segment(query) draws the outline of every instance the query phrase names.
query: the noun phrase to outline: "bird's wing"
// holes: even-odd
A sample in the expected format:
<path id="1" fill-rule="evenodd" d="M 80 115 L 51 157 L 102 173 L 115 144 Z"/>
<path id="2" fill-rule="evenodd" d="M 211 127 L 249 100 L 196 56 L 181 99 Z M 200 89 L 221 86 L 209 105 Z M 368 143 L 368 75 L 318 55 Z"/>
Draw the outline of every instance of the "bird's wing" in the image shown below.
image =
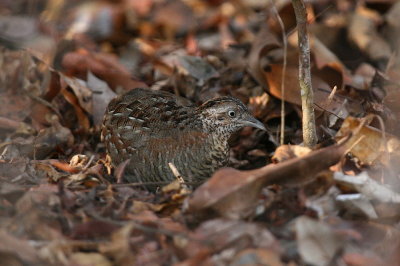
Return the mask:
<path id="1" fill-rule="evenodd" d="M 151 147 L 155 149 L 159 142 L 168 142 L 175 146 L 180 144 L 185 135 L 191 136 L 202 135 L 200 131 L 193 127 L 188 127 L 187 123 L 191 122 L 194 110 L 194 106 L 185 99 L 165 92 L 142 89 L 134 89 L 127 93 L 116 98 L 109 103 L 103 123 L 102 137 L 122 149 L 140 149 L 144 147 Z M 186 140 L 190 142 L 190 138 Z"/>

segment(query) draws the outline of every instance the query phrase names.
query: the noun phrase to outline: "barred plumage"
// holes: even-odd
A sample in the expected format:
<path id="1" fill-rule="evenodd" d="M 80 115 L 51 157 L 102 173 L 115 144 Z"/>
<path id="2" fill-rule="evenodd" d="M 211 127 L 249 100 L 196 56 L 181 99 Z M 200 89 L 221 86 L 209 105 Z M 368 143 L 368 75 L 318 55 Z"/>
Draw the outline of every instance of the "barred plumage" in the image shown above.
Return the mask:
<path id="1" fill-rule="evenodd" d="M 229 152 L 228 140 L 232 133 L 245 126 L 251 126 L 266 130 L 261 122 L 252 117 L 245 106 L 237 99 L 230 97 L 222 97 L 208 101 L 199 107 L 192 105 L 185 99 L 166 92 L 146 89 L 135 89 L 111 101 L 104 116 L 102 132 L 102 139 L 115 166 L 126 160 L 131 159 L 125 171 L 125 179 L 130 182 L 142 182 L 173 181 L 175 177 L 167 163 L 173 163 L 185 180 L 189 182 L 195 182 L 202 181 L 211 176 L 213 172 L 227 163 Z"/>

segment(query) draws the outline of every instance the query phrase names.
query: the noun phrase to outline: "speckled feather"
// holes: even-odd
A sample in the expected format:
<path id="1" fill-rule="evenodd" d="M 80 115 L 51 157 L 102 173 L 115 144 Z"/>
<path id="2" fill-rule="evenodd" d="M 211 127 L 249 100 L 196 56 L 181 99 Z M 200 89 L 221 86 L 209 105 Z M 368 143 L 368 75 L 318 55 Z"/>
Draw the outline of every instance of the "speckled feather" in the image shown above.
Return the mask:
<path id="1" fill-rule="evenodd" d="M 227 163 L 229 151 L 228 140 L 231 134 L 244 126 L 226 120 L 226 110 L 235 110 L 239 115 L 251 117 L 243 103 L 233 97 L 223 97 L 211 100 L 198 107 L 191 104 L 185 99 L 163 91 L 154 91 L 146 89 L 135 89 L 110 101 L 104 117 L 102 132 L 102 137 L 113 164 L 117 165 L 126 160 L 131 159 L 125 171 L 126 179 L 130 182 L 172 181 L 176 178 L 167 164 L 172 162 L 186 181 L 193 182 L 202 181 L 210 176 L 213 172 Z"/>

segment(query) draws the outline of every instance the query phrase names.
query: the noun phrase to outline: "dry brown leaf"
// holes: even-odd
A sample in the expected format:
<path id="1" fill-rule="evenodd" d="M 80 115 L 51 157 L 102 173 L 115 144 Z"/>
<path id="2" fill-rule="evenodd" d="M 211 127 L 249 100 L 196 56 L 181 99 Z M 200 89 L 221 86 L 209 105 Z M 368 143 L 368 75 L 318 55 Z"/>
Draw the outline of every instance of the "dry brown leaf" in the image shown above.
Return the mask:
<path id="1" fill-rule="evenodd" d="M 315 66 L 311 68 L 312 74 L 312 85 L 314 92 L 314 101 L 316 110 L 326 110 L 337 115 L 342 118 L 346 118 L 348 113 L 347 108 L 351 107 L 351 110 L 361 110 L 361 104 L 357 99 L 353 99 L 335 94 L 334 97 L 328 100 L 332 91 L 335 86 L 340 89 L 347 85 L 354 85 L 355 81 L 350 73 L 337 57 L 315 37 L 311 38 L 311 47 Z M 297 47 L 297 34 L 292 34 L 289 40 L 288 54 L 287 65 L 284 79 L 285 95 L 285 101 L 301 106 L 300 89 L 298 79 L 298 54 L 294 47 Z M 283 72 L 283 63 L 272 62 L 268 64 L 268 69 L 263 72 L 266 78 L 269 93 L 282 100 L 282 94 L 281 83 Z"/>
<path id="2" fill-rule="evenodd" d="M 157 212 L 164 208 L 164 205 L 162 204 L 155 205 L 147 202 L 139 201 L 136 200 L 132 202 L 132 205 L 130 209 L 130 212 L 134 214 L 139 214 L 146 210 L 154 211 Z"/>
<path id="3" fill-rule="evenodd" d="M 186 210 L 191 213 L 198 214 L 206 214 L 211 215 L 210 210 L 224 217 L 235 219 L 250 216 L 254 211 L 254 207 L 257 203 L 263 187 L 270 184 L 297 185 L 310 181 L 319 172 L 337 163 L 344 154 L 346 148 L 342 145 L 337 145 L 312 152 L 303 157 L 292 159 L 276 165 L 268 165 L 259 169 L 247 171 L 241 171 L 230 168 L 224 168 L 217 171 L 211 178 L 198 188 L 194 192 L 186 201 Z"/>
<path id="4" fill-rule="evenodd" d="M 271 161 L 274 161 L 274 163 L 277 163 L 285 161 L 289 159 L 293 159 L 293 158 L 305 156 L 307 154 L 312 151 L 310 148 L 302 146 L 296 145 L 281 145 L 276 149 Z"/>
<path id="5" fill-rule="evenodd" d="M 394 191 L 390 188 L 382 184 L 380 184 L 376 181 L 370 178 L 368 174 L 364 172 L 356 176 L 351 176 L 342 174 L 337 172 L 334 177 L 336 181 L 343 182 L 352 186 L 366 198 L 373 201 L 392 203 L 400 204 L 400 194 Z"/>
<path id="6" fill-rule="evenodd" d="M 302 216 L 296 220 L 295 226 L 296 230 L 296 236 L 299 253 L 303 260 L 308 263 L 314 265 L 330 265 L 334 257 L 339 250 L 345 244 L 344 238 L 327 225 L 323 223 L 304 216 Z"/>
<path id="7" fill-rule="evenodd" d="M 298 67 L 294 64 L 288 64 L 285 75 L 284 79 L 285 93 L 285 101 L 296 104 L 297 105 L 301 105 L 300 91 L 299 87 L 298 74 Z M 282 76 L 282 64 L 269 64 L 270 71 L 265 72 L 266 77 L 268 81 L 269 91 L 272 95 L 282 100 L 281 82 Z M 324 102 L 330 94 L 331 88 L 325 81 L 317 76 L 313 75 L 312 82 L 312 86 L 314 90 L 314 102 L 320 104 Z"/>
<path id="8" fill-rule="evenodd" d="M 109 54 L 95 53 L 91 53 L 85 50 L 81 50 L 65 54 L 62 60 L 62 64 L 65 69 L 65 72 L 69 75 L 77 77 L 85 80 L 89 71 L 102 80 L 106 81 L 114 91 L 117 87 L 121 87 L 125 90 L 128 90 L 139 87 L 147 87 L 147 85 L 143 82 L 135 80 L 127 69 L 119 63 L 116 57 Z"/>
<path id="9" fill-rule="evenodd" d="M 332 100 L 328 101 L 328 99 L 332 91 L 332 87 L 321 77 L 329 72 L 324 74 L 320 71 L 314 71 L 312 77 L 312 85 L 314 92 L 314 97 L 315 109 L 320 111 L 325 110 L 335 114 L 344 119 L 348 113 L 346 109 L 349 105 L 352 109 L 361 109 L 359 101 L 350 100 L 349 102 L 346 98 L 335 95 Z M 298 78 L 298 67 L 294 65 L 288 65 L 286 71 L 284 83 L 285 88 L 285 101 L 301 106 L 301 102 Z M 282 74 L 282 64 L 269 64 L 270 71 L 265 72 L 268 81 L 269 91 L 272 95 L 282 100 L 281 82 Z"/>
<path id="10" fill-rule="evenodd" d="M 67 165 L 55 160 L 50 160 L 48 161 L 35 161 L 35 169 L 40 173 L 41 173 L 47 177 L 50 183 L 54 182 L 58 182 L 64 175 L 54 169 L 57 168 L 63 170 L 62 166 L 69 166 Z M 70 168 L 67 170 L 71 170 Z"/>
<path id="11" fill-rule="evenodd" d="M 377 30 L 378 23 L 380 23 L 381 17 L 377 12 L 360 5 L 352 15 L 350 22 L 348 25 L 348 33 L 349 39 L 353 41 L 360 49 L 368 55 L 371 59 L 383 64 L 382 67 L 386 64 L 390 57 L 392 52 L 387 42 L 380 35 Z"/>
<path id="12" fill-rule="evenodd" d="M 79 106 L 84 109 L 87 113 L 92 114 L 93 112 L 92 90 L 88 87 L 86 81 L 75 78 L 71 78 L 64 75 L 60 73 L 62 87 L 65 88 L 71 88 L 74 93 L 79 103 Z"/>
<path id="13" fill-rule="evenodd" d="M 23 240 L 14 236 L 2 228 L 0 231 L 0 239 L 3 241 L 0 241 L 0 252 L 2 255 L 2 265 L 22 265 L 24 264 L 37 265 L 44 263 L 40 259 L 35 248 L 33 248 L 31 244 L 29 244 L 27 240 Z"/>
<path id="14" fill-rule="evenodd" d="M 45 184 L 32 189 L 23 195 L 15 205 L 16 211 L 19 218 L 17 223 L 9 225 L 9 232 L 23 234 L 31 239 L 44 240 L 50 240 L 63 239 L 61 224 L 54 210 L 60 207 L 60 200 L 56 193 L 58 191 L 57 186 Z"/>
<path id="15" fill-rule="evenodd" d="M 108 237 L 119 229 L 119 226 L 111 222 L 113 221 L 101 221 L 93 219 L 94 220 L 89 220 L 82 223 L 74 224 L 74 225 L 71 229 L 70 235 L 69 237 L 73 239 L 91 239 Z"/>
<path id="16" fill-rule="evenodd" d="M 16 91 L 13 93 L 9 93 L 5 92 L 0 94 L 0 115 L 13 120 L 21 122 L 29 115 L 30 111 L 28 107 L 31 103 L 31 99 L 26 95 L 21 95 Z"/>
<path id="17" fill-rule="evenodd" d="M 100 125 L 102 121 L 104 114 L 108 104 L 116 95 L 109 87 L 105 82 L 99 79 L 90 72 L 88 72 L 87 82 L 87 86 L 91 89 L 93 93 L 92 97 L 93 103 L 93 111 L 92 113 L 94 125 Z"/>
<path id="18" fill-rule="evenodd" d="M 360 137 L 372 139 L 363 152 L 375 158 L 371 165 L 359 165 L 356 159 L 346 156 L 340 166 L 347 172 L 365 170 L 368 176 L 346 177 L 352 186 L 334 180 L 332 169 L 314 174 L 338 161 L 348 146 L 357 146 L 357 140 L 346 146 L 333 147 L 296 158 L 297 146 L 282 146 L 275 151 L 276 164 L 250 171 L 221 169 L 186 201 L 193 213 L 181 213 L 182 202 L 187 196 L 176 183 L 155 194 L 141 189 L 140 184 L 111 184 L 122 180 L 124 165 L 105 175 L 102 164 L 93 163 L 104 156 L 104 144 L 98 142 L 97 130 L 107 104 L 114 94 L 146 85 L 131 77 L 136 75 L 158 89 L 173 91 L 198 103 L 219 95 L 231 95 L 250 105 L 249 109 L 273 131 L 279 126 L 281 80 L 286 80 L 285 135 L 288 143 L 298 143 L 301 130 L 298 85 L 298 59 L 294 13 L 290 1 L 238 0 L 148 0 L 94 1 L 87 3 L 50 0 L 20 8 L 20 0 L 0 3 L 0 27 L 5 20 L 18 22 L 0 36 L 0 45 L 19 47 L 27 44 L 35 50 L 26 52 L 0 50 L 0 193 L 0 252 L 0 264 L 105 265 L 115 264 L 196 266 L 201 265 L 302 265 L 307 264 L 398 265 L 400 242 L 398 229 L 400 152 L 398 139 L 380 131 L 368 132 L 350 126 L 346 129 Z M 382 130 L 400 136 L 399 51 L 399 3 L 393 0 L 340 1 L 314 1 L 307 3 L 313 77 L 316 97 L 315 107 L 321 109 L 316 122 L 323 140 L 335 135 L 343 120 L 349 116 L 362 117 L 371 112 L 383 117 Z M 232 141 L 231 162 L 242 169 L 251 169 L 264 163 L 274 149 L 272 138 L 246 127 Z M 289 41 L 287 75 L 282 77 L 282 30 L 271 4 L 276 6 L 285 26 L 285 34 Z M 59 50 L 52 65 L 73 81 L 67 87 L 64 77 L 30 54 L 45 54 L 46 61 L 52 57 L 55 44 Z M 296 219 L 300 214 L 315 218 L 296 232 Z M 202 220 L 208 215 L 217 215 L 234 219 Z M 31 161 L 28 156 L 53 159 Z M 385 77 L 374 68 L 384 70 L 389 59 Z M 65 163 L 75 154 L 70 165 Z M 29 19 L 20 19 L 29 13 Z"/>
<path id="19" fill-rule="evenodd" d="M 269 112 L 268 111 L 267 106 L 270 99 L 269 95 L 268 94 L 264 92 L 262 95 L 258 96 L 253 96 L 249 98 L 249 102 L 248 105 L 249 109 L 254 116 L 257 117 L 263 117 L 263 118 L 267 116 Z"/>
<path id="20" fill-rule="evenodd" d="M 341 212 L 343 213 L 343 217 L 365 217 L 369 219 L 377 219 L 378 215 L 372 203 L 366 197 L 361 194 L 343 194 L 337 196 L 335 200 L 338 208 L 340 208 Z M 336 180 L 341 183 L 339 179 Z"/>
<path id="21" fill-rule="evenodd" d="M 208 252 L 212 252 L 213 249 L 217 250 L 232 249 L 236 250 L 240 247 L 234 245 L 234 243 L 242 242 L 248 248 L 255 246 L 273 251 L 276 254 L 280 254 L 282 251 L 280 246 L 274 237 L 266 228 L 253 223 L 224 219 L 215 219 L 204 222 L 200 225 L 191 236 L 188 243 L 184 247 L 184 251 L 187 257 L 195 256 L 201 254 L 203 256 Z"/>
<path id="22" fill-rule="evenodd" d="M 256 79 L 259 84 L 265 88 L 267 88 L 267 82 L 265 74 L 262 63 L 262 58 L 271 51 L 275 49 L 280 48 L 280 43 L 275 35 L 266 27 L 262 27 L 262 28 L 256 37 L 253 43 L 248 59 L 248 68 L 251 75 Z"/>
<path id="23" fill-rule="evenodd" d="M 83 168 L 89 161 L 89 157 L 83 154 L 76 154 L 70 159 L 69 166 L 75 168 Z"/>
<path id="24" fill-rule="evenodd" d="M 125 43 L 130 38 L 122 29 L 125 23 L 124 12 L 123 6 L 121 5 L 100 1 L 94 1 L 92 2 L 82 2 L 76 6 L 72 13 L 72 17 L 73 21 L 68 21 L 68 25 L 70 25 L 65 37 L 67 39 L 78 39 L 76 40 L 84 39 L 89 37 L 96 40 L 109 40 L 118 43 Z"/>
<path id="25" fill-rule="evenodd" d="M 381 130 L 363 124 L 362 120 L 352 117 L 348 117 L 343 123 L 341 127 L 336 136 L 339 139 L 351 133 L 353 134 L 349 141 L 345 144 L 346 148 L 364 164 L 374 164 L 377 160 L 382 159 L 382 155 L 384 155 L 385 151 L 392 152 L 397 150 L 400 145 L 400 141 L 393 136 L 387 133 L 384 134 Z M 389 142 L 391 146 L 386 146 Z"/>
<path id="26" fill-rule="evenodd" d="M 357 248 L 360 254 L 364 254 L 367 256 L 379 261 L 379 263 L 374 265 L 398 265 L 399 259 L 398 261 L 399 256 L 398 252 L 400 245 L 400 234 L 399 230 L 389 225 L 377 223 L 371 221 L 367 222 L 363 221 L 347 221 L 336 218 L 334 219 L 327 219 L 326 221 L 336 233 L 351 239 L 356 243 L 360 243 L 364 247 L 366 246 L 371 247 L 367 250 Z M 352 249 L 345 248 L 350 254 L 354 254 Z M 342 258 L 346 259 L 346 254 L 344 254 Z"/>
<path id="27" fill-rule="evenodd" d="M 34 159 L 44 159 L 52 153 L 58 148 L 63 149 L 73 144 L 74 138 L 71 132 L 68 128 L 61 126 L 56 118 L 51 127 L 45 128 L 38 132 L 37 136 L 33 136 L 24 138 L 16 138 L 3 146 L 5 147 L 2 154 L 3 158 L 8 158 L 8 159 L 20 157 L 20 156 L 29 158 Z"/>
<path id="28" fill-rule="evenodd" d="M 190 7 L 187 6 L 186 3 L 180 0 L 172 0 L 160 4 L 156 6 L 152 19 L 155 24 L 162 27 L 167 38 L 172 39 L 176 33 L 188 32 L 194 29 L 198 25 L 195 19 L 195 15 Z"/>
<path id="29" fill-rule="evenodd" d="M 131 250 L 129 240 L 131 237 L 132 231 L 135 227 L 133 223 L 129 223 L 124 226 L 112 234 L 111 238 L 111 242 L 105 243 L 100 245 L 99 248 L 100 252 L 112 258 L 116 263 L 121 265 L 127 263 L 127 264 L 131 263 L 135 261 L 135 256 Z"/>

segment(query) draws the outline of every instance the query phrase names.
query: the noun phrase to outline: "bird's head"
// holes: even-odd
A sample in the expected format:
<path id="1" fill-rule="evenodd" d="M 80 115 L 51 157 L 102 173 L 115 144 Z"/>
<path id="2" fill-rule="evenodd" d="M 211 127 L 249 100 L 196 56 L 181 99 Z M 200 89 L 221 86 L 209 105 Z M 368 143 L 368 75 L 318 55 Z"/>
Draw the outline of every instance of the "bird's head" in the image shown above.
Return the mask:
<path id="1" fill-rule="evenodd" d="M 226 96 L 210 100 L 198 107 L 199 114 L 202 117 L 203 125 L 207 130 L 215 132 L 216 131 L 224 134 L 229 135 L 235 132 L 244 127 L 248 126 L 257 128 L 262 130 L 266 130 L 265 126 L 258 120 L 253 117 L 250 113 L 246 106 L 239 100 L 235 98 Z"/>

